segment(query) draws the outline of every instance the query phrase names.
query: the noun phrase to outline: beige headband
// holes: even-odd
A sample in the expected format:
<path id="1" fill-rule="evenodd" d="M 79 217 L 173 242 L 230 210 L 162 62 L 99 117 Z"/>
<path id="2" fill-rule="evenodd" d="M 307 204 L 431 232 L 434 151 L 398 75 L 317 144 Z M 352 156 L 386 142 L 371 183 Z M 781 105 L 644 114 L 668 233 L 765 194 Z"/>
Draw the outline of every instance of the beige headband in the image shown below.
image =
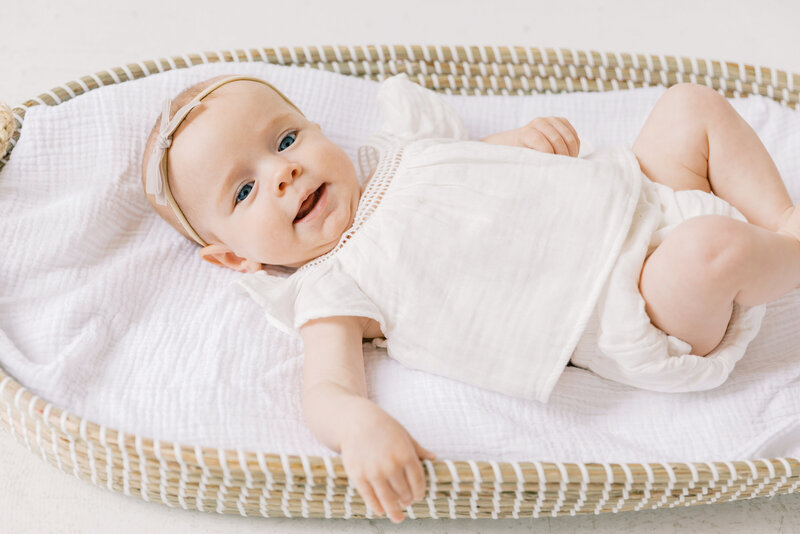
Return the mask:
<path id="1" fill-rule="evenodd" d="M 190 236 L 200 245 L 204 247 L 208 245 L 191 226 L 175 200 L 171 192 L 167 175 L 167 153 L 172 141 L 172 136 L 192 109 L 200 104 L 201 100 L 213 91 L 223 85 L 234 81 L 245 80 L 258 82 L 268 86 L 299 112 L 302 113 L 297 106 L 271 84 L 259 78 L 244 76 L 230 76 L 218 81 L 205 89 L 191 101 L 179 109 L 171 119 L 169 117 L 172 99 L 168 98 L 163 102 L 160 127 L 153 151 L 147 169 L 145 189 L 147 194 L 152 194 L 159 205 L 169 205 L 178 220 Z"/>

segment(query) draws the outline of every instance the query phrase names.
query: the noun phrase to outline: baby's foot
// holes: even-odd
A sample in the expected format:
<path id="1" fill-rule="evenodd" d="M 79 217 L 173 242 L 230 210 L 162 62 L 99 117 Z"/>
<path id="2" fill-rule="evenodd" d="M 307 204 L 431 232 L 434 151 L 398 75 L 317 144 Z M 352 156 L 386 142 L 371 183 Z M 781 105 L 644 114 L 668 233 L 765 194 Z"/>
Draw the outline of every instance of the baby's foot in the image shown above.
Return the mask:
<path id="1" fill-rule="evenodd" d="M 784 234 L 800 241 L 800 209 L 798 209 L 798 204 L 787 209 L 782 215 L 779 221 L 777 233 Z"/>

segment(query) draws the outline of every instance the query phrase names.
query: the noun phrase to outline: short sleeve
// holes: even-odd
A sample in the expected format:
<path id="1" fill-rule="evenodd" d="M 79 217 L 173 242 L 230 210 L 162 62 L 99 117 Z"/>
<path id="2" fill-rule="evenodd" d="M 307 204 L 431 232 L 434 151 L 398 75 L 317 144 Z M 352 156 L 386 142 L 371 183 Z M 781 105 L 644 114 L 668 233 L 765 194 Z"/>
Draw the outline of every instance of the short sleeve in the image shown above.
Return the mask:
<path id="1" fill-rule="evenodd" d="M 279 330 L 293 337 L 300 337 L 299 331 L 294 328 L 294 306 L 299 288 L 299 278 L 294 275 L 286 277 L 271 275 L 262 270 L 254 273 L 245 274 L 236 280 L 235 285 L 244 289 L 250 296 L 263 310 L 269 323 Z"/>
<path id="2" fill-rule="evenodd" d="M 300 327 L 312 319 L 337 316 L 353 316 L 366 317 L 376 320 L 384 329 L 385 323 L 383 317 L 374 303 L 366 296 L 353 278 L 342 270 L 338 262 L 334 258 L 306 270 L 302 270 L 286 278 L 272 276 L 263 271 L 243 275 L 236 283 L 245 289 L 256 302 L 263 308 L 269 322 L 278 329 L 296 338 L 300 338 Z"/>
<path id="3" fill-rule="evenodd" d="M 466 128 L 460 116 L 440 95 L 411 81 L 405 73 L 387 79 L 382 83 L 377 95 L 377 101 L 382 113 L 383 121 L 381 133 L 393 135 L 406 140 L 413 140 L 427 138 L 450 138 L 464 140 L 469 140 Z"/>

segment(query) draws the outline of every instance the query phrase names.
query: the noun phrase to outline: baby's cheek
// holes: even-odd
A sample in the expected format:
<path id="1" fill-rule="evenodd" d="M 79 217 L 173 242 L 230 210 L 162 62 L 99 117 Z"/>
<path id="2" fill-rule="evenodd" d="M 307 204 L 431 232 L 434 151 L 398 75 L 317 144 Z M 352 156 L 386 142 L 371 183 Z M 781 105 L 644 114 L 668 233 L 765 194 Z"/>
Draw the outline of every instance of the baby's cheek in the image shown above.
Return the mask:
<path id="1" fill-rule="evenodd" d="M 294 241 L 294 230 L 289 224 L 285 228 L 272 221 L 260 221 L 262 222 L 251 227 L 247 232 L 243 232 L 246 242 L 246 248 L 254 259 L 258 259 L 261 263 L 274 264 L 284 264 L 292 261 L 290 257 L 297 247 Z"/>
<path id="2" fill-rule="evenodd" d="M 325 144 L 321 153 L 325 166 L 332 170 L 332 167 L 335 168 L 340 172 L 347 175 L 351 174 L 355 175 L 355 167 L 352 161 L 345 151 L 341 147 L 329 141 L 325 143 Z"/>

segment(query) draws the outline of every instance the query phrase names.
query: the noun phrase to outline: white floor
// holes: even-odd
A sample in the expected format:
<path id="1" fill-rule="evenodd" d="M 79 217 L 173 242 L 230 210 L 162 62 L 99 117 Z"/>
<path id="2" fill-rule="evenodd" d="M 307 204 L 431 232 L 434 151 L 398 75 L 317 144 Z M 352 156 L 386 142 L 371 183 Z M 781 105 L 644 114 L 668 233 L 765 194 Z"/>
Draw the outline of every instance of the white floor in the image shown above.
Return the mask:
<path id="1" fill-rule="evenodd" d="M 763 0 L 759 3 L 736 0 L 566 0 L 558 1 L 526 0 L 410 0 L 388 3 L 353 0 L 315 0 L 277 1 L 141 0 L 134 2 L 112 0 L 0 1 L 3 35 L 0 45 L 0 100 L 13 105 L 65 82 L 96 71 L 139 60 L 209 50 L 290 45 L 354 44 L 438 44 L 515 45 L 661 54 L 735 61 L 800 73 L 797 39 L 800 5 L 796 0 Z M 611 515 L 519 520 L 407 521 L 397 527 L 386 521 L 333 521 L 247 518 L 183 511 L 112 493 L 55 470 L 0 430 L 0 531 L 18 534 L 121 532 L 219 533 L 228 532 L 531 532 L 723 532 L 727 533 L 796 532 L 800 516 L 800 495 L 688 508 Z"/>

